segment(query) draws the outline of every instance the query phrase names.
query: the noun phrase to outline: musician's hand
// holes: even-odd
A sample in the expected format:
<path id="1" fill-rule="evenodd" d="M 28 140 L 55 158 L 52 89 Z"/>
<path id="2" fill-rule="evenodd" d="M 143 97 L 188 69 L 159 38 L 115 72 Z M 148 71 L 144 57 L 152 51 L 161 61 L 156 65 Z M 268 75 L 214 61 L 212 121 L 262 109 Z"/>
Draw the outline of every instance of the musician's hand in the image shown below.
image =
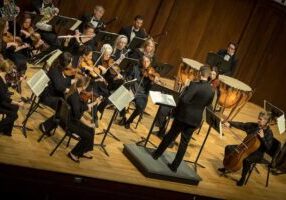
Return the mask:
<path id="1" fill-rule="evenodd" d="M 98 67 L 102 72 L 104 75 L 107 71 L 106 68 L 101 65 L 98 66 Z"/>
<path id="2" fill-rule="evenodd" d="M 92 128 L 96 128 L 96 127 L 95 123 L 90 123 L 89 127 L 90 126 Z"/>
<path id="3" fill-rule="evenodd" d="M 258 135 L 261 137 L 259 138 L 264 138 L 265 135 L 263 129 L 260 129 L 258 133 Z"/>
<path id="4" fill-rule="evenodd" d="M 119 73 L 116 77 L 116 79 L 123 79 L 123 76 L 120 74 Z"/>
<path id="5" fill-rule="evenodd" d="M 190 79 L 186 79 L 184 86 L 189 86 L 191 81 Z"/>
<path id="6" fill-rule="evenodd" d="M 8 42 L 7 44 L 7 48 L 12 47 L 10 46 L 14 46 L 16 49 L 18 47 L 18 43 L 14 42 Z"/>
<path id="7" fill-rule="evenodd" d="M 77 79 L 75 78 L 71 80 L 71 85 L 75 84 L 77 81 Z"/>
<path id="8" fill-rule="evenodd" d="M 223 126 L 229 128 L 230 128 L 230 123 L 226 121 L 222 123 Z"/>
<path id="9" fill-rule="evenodd" d="M 66 94 L 71 90 L 68 88 L 67 87 L 64 93 L 66 93 Z"/>
<path id="10" fill-rule="evenodd" d="M 160 78 L 156 76 L 155 77 L 154 82 L 156 83 L 160 83 Z"/>
<path id="11" fill-rule="evenodd" d="M 24 30 L 20 30 L 21 33 L 25 35 L 26 38 L 30 37 L 32 35 L 30 33 Z"/>
<path id="12" fill-rule="evenodd" d="M 16 102 L 16 106 L 17 105 L 20 107 L 24 107 L 24 102 L 20 101 L 21 102 Z"/>

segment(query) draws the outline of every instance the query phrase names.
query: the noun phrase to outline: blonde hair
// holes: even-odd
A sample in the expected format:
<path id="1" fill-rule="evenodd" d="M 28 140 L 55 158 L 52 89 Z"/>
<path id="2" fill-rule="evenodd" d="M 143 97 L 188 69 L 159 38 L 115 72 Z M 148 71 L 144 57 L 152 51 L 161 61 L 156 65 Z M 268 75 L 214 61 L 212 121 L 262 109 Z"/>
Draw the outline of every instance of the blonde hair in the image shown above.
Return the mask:
<path id="1" fill-rule="evenodd" d="M 0 61 L 0 71 L 2 72 L 9 73 L 13 70 L 14 66 L 14 63 L 12 61 L 3 59 L 4 60 Z"/>
<path id="2" fill-rule="evenodd" d="M 128 40 L 127 36 L 123 35 L 119 35 L 116 39 L 113 47 L 113 52 L 114 54 L 117 48 L 117 45 L 121 39 L 125 39 L 127 43 L 128 41 Z"/>
<path id="3" fill-rule="evenodd" d="M 148 40 L 147 38 L 140 49 L 146 56 L 153 57 L 155 52 L 155 40 L 154 42 L 153 38 L 149 38 Z M 145 50 L 148 45 L 152 44 L 153 46 L 153 50 L 151 52 L 147 54 L 145 51 Z"/>
<path id="4" fill-rule="evenodd" d="M 113 50 L 112 46 L 109 44 L 104 44 L 101 49 L 101 53 L 108 53 L 112 54 Z"/>

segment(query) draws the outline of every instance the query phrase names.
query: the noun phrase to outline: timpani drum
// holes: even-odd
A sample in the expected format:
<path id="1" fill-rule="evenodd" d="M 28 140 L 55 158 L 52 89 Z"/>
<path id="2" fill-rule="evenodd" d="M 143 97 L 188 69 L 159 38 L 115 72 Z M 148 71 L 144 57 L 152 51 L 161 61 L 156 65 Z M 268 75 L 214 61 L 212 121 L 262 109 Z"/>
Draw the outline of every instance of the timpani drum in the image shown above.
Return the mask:
<path id="1" fill-rule="evenodd" d="M 238 112 L 252 96 L 253 92 L 250 86 L 234 78 L 227 76 L 223 75 L 219 75 L 220 84 L 219 89 L 218 101 L 217 102 L 223 109 L 227 108 L 228 109 L 232 109 L 228 117 L 229 119 L 234 112 L 234 111 L 238 111 L 234 114 L 236 115 Z"/>
<path id="2" fill-rule="evenodd" d="M 175 83 L 174 90 L 179 91 L 180 91 L 187 81 L 194 81 L 199 80 L 199 71 L 201 66 L 203 66 L 203 64 L 199 62 L 192 59 L 186 58 L 182 58 L 182 62 L 180 65 L 179 69 Z"/>

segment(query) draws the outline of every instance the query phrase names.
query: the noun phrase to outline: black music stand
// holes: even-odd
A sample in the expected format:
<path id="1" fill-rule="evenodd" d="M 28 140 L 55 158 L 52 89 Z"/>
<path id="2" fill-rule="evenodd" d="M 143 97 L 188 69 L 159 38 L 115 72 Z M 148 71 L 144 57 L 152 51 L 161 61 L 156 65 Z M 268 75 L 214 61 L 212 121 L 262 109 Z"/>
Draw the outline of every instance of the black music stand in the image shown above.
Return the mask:
<path id="1" fill-rule="evenodd" d="M 194 164 L 195 171 L 197 171 L 197 166 L 199 166 L 203 168 L 205 168 L 206 167 L 198 163 L 198 161 L 209 135 L 212 128 L 216 130 L 222 136 L 221 120 L 210 108 L 206 107 L 206 122 L 208 123 L 209 127 L 206 134 L 205 138 L 201 147 L 200 148 L 199 152 L 195 160 L 196 161 L 191 161 L 185 160 L 183 161 L 188 162 Z"/>
<path id="2" fill-rule="evenodd" d="M 78 22 L 78 20 L 74 18 L 65 17 L 65 16 L 56 15 L 47 23 L 52 26 L 55 31 L 57 35 L 63 35 L 67 34 L 70 29 Z M 75 29 L 74 27 L 73 29 Z"/>
<path id="3" fill-rule="evenodd" d="M 119 67 L 120 69 L 123 73 L 128 72 L 131 70 L 132 70 L 135 65 L 139 65 L 139 60 L 137 59 L 129 58 L 126 57 L 120 62 Z"/>
<path id="4" fill-rule="evenodd" d="M 230 68 L 230 64 L 232 64 L 228 61 L 224 60 L 224 58 L 216 53 L 212 52 L 210 52 L 207 54 L 206 63 L 211 66 L 215 66 L 218 67 L 219 71 L 219 74 L 224 74 L 227 70 L 228 72 Z"/>
<path id="5" fill-rule="evenodd" d="M 34 131 L 31 129 L 26 127 L 29 117 L 34 113 L 39 106 L 39 98 L 38 98 L 47 86 L 50 79 L 49 78 L 44 71 L 43 69 L 40 70 L 32 76 L 32 78 L 27 81 L 27 84 L 30 88 L 32 92 L 31 98 L 32 102 L 30 106 L 29 110 L 24 120 L 23 120 L 21 128 L 22 130 L 23 135 L 27 138 L 27 134 L 26 131 Z"/>
<path id="6" fill-rule="evenodd" d="M 95 38 L 96 42 L 104 44 L 108 43 L 109 44 L 112 46 L 113 46 L 115 41 L 119 35 L 116 33 L 109 32 L 105 31 L 100 31 L 96 34 Z"/>
<path id="7" fill-rule="evenodd" d="M 155 92 L 150 91 L 150 95 L 153 102 L 157 105 L 159 105 L 159 107 L 156 114 L 151 126 L 148 134 L 146 138 L 142 137 L 141 138 L 143 139 L 135 143 L 139 146 L 147 147 L 146 146 L 148 142 L 153 146 L 156 148 L 156 145 L 152 143 L 149 139 L 153 131 L 154 126 L 156 121 L 158 117 L 160 112 L 161 106 L 176 107 L 176 103 L 172 95 L 161 94 L 163 93 L 159 92 L 159 93 L 157 92 L 156 94 L 159 94 L 161 99 L 157 101 L 153 94 L 155 94 Z M 141 144 L 144 143 L 144 145 Z"/>
<path id="8" fill-rule="evenodd" d="M 266 100 L 264 100 L 264 110 L 271 112 L 271 118 L 272 124 L 270 125 L 274 125 L 277 124 L 278 126 L 279 133 L 281 133 L 285 132 L 285 114 L 283 110 L 275 106 Z"/>
<path id="9" fill-rule="evenodd" d="M 135 36 L 132 40 L 128 45 L 128 49 L 133 49 L 131 50 L 138 48 L 140 48 L 142 46 L 146 39 L 138 37 Z"/>
<path id="10" fill-rule="evenodd" d="M 103 129 L 103 132 L 96 134 L 104 134 L 103 138 L 100 144 L 95 144 L 93 145 L 101 147 L 104 152 L 108 157 L 109 155 L 105 147 L 107 146 L 104 143 L 107 136 L 109 135 L 113 138 L 118 141 L 120 141 L 116 136 L 111 133 L 110 129 L 114 120 L 115 120 L 118 113 L 119 112 L 127 106 L 134 98 L 134 97 L 133 93 L 126 89 L 123 83 L 112 95 L 109 96 L 109 101 L 113 104 L 115 108 L 112 116 L 106 129 Z"/>

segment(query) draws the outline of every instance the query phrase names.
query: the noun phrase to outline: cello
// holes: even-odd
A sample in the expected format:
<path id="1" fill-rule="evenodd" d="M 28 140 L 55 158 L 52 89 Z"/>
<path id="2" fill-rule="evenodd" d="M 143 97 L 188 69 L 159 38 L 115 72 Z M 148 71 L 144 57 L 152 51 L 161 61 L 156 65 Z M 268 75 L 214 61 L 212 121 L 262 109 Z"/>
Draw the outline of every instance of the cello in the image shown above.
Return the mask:
<path id="1" fill-rule="evenodd" d="M 242 143 L 236 146 L 233 151 L 230 152 L 226 152 L 223 161 L 224 168 L 228 170 L 233 172 L 237 171 L 242 168 L 243 162 L 243 160 L 249 156 L 249 155 L 258 150 L 261 144 L 261 143 L 258 137 L 258 133 L 260 130 L 260 128 L 257 132 L 257 133 L 247 135 L 242 142 Z"/>

